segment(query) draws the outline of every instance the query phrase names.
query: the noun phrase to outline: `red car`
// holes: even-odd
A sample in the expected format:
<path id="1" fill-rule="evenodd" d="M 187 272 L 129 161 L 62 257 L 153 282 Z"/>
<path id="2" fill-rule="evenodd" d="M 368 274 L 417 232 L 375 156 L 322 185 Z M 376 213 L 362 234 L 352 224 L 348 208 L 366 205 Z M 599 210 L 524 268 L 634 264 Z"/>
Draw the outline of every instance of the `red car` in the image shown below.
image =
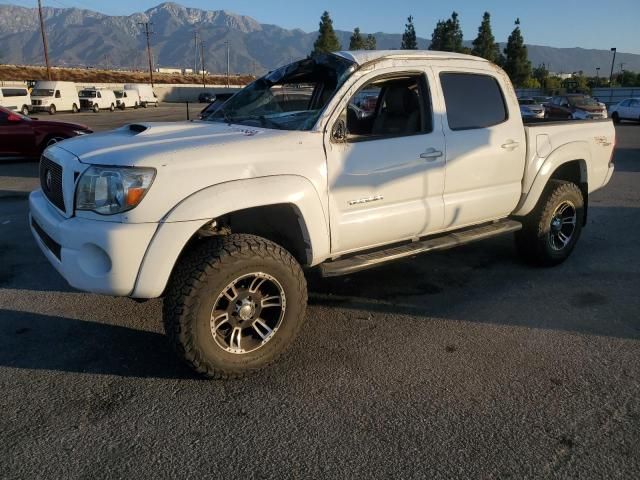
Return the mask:
<path id="1" fill-rule="evenodd" d="M 27 117 L 0 106 L 0 160 L 39 158 L 44 149 L 53 144 L 71 137 L 92 133 L 88 126 L 77 124 L 53 121 L 43 121 Z"/>

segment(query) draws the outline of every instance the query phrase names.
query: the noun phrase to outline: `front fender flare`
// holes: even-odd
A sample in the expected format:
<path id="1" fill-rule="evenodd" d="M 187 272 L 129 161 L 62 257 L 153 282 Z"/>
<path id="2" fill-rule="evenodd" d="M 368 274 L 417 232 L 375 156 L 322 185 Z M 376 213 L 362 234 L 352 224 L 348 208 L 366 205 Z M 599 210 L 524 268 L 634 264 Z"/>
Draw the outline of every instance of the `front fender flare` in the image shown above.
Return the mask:
<path id="1" fill-rule="evenodd" d="M 200 228 L 212 220 L 232 212 L 250 208 L 281 204 L 292 204 L 299 212 L 300 220 L 311 247 L 310 265 L 315 265 L 326 259 L 330 253 L 330 237 L 327 219 L 319 195 L 310 181 L 303 177 L 292 175 L 283 175 L 257 178 L 228 182 L 208 187 L 193 194 L 181 201 L 163 218 L 148 248 L 141 266 L 132 298 L 155 298 L 162 295 L 175 264 L 187 243 Z"/>
<path id="2" fill-rule="evenodd" d="M 519 203 L 513 213 L 514 216 L 525 216 L 530 213 L 534 209 L 543 193 L 547 184 L 559 167 L 571 161 L 582 160 L 587 167 L 591 164 L 591 154 L 588 142 L 571 142 L 556 149 L 543 160 L 541 165 L 537 168 L 537 173 L 528 191 L 524 191 L 522 195 Z M 588 172 L 586 167 L 582 173 L 584 177 L 582 181 L 586 182 L 588 178 Z"/>

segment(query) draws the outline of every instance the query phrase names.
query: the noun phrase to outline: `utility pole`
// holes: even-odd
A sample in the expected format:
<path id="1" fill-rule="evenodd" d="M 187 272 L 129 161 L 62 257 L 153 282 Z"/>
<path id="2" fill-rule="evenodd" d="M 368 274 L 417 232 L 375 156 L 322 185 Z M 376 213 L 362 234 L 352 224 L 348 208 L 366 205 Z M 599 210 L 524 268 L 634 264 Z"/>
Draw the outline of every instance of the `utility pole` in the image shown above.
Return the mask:
<path id="1" fill-rule="evenodd" d="M 52 80 L 51 71 L 48 53 L 48 44 L 46 34 L 44 21 L 41 0 L 38 0 L 39 17 L 41 29 L 42 38 L 43 42 L 44 54 L 47 72 L 47 76 L 48 80 Z"/>
<path id="2" fill-rule="evenodd" d="M 600 67 L 596 67 L 597 87 L 601 86 L 600 85 L 599 75 Z"/>
<path id="3" fill-rule="evenodd" d="M 198 30 L 196 25 L 194 32 L 194 74 L 197 74 L 198 56 Z"/>
<path id="4" fill-rule="evenodd" d="M 150 82 L 152 87 L 154 86 L 153 73 L 153 63 L 151 49 L 150 41 L 150 37 L 154 32 L 151 31 L 152 22 L 138 22 L 138 25 L 144 26 L 144 31 L 146 38 L 147 45 L 147 49 L 149 64 Z"/>
<path id="5" fill-rule="evenodd" d="M 200 42 L 201 50 L 201 66 L 202 74 L 203 88 L 207 89 L 206 88 L 206 81 L 205 70 L 204 49 L 204 42 Z"/>
<path id="6" fill-rule="evenodd" d="M 623 74 L 624 72 L 624 67 L 626 63 L 625 62 L 621 62 L 620 65 L 620 73 Z"/>
<path id="7" fill-rule="evenodd" d="M 609 86 L 612 87 L 613 87 L 613 74 L 615 63 L 617 48 L 611 48 L 612 53 L 613 51 L 613 56 L 609 81 Z"/>
<path id="8" fill-rule="evenodd" d="M 230 86 L 230 77 L 229 79 L 230 73 L 230 51 L 229 40 L 225 42 L 226 47 L 227 63 L 226 78 L 227 88 L 231 87 Z"/>

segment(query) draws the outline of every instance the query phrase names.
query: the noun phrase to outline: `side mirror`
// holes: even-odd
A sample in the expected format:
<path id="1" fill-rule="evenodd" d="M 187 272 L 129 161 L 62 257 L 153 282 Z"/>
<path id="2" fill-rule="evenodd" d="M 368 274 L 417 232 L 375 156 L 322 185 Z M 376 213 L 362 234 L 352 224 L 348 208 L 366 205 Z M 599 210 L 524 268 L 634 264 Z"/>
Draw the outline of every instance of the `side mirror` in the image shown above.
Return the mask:
<path id="1" fill-rule="evenodd" d="M 341 143 L 346 141 L 347 137 L 347 130 L 346 123 L 343 119 L 339 119 L 333 126 L 331 136 L 332 140 L 337 143 Z"/>

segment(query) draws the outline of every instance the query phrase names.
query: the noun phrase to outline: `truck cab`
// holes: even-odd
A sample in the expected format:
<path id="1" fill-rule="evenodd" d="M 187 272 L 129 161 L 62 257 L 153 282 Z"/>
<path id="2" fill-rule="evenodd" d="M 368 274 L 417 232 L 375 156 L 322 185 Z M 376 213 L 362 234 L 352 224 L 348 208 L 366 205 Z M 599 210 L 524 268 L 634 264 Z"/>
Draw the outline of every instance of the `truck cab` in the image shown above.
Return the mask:
<path id="1" fill-rule="evenodd" d="M 164 297 L 163 316 L 168 336 L 186 363 L 211 379 L 237 377 L 268 366 L 288 347 L 303 322 L 307 296 L 303 269 L 316 269 L 324 276 L 346 275 L 395 261 L 508 233 L 514 234 L 518 251 L 530 264 L 558 266 L 571 255 L 586 223 L 589 195 L 607 184 L 613 173 L 614 127 L 609 119 L 556 122 L 539 120 L 524 124 L 512 82 L 500 68 L 480 58 L 447 52 L 399 51 L 367 51 L 317 55 L 277 69 L 249 85 L 202 121 L 171 123 L 140 123 L 85 138 L 66 141 L 46 150 L 41 160 L 41 189 L 30 196 L 32 232 L 44 254 L 73 287 L 93 292 L 144 299 Z"/>

